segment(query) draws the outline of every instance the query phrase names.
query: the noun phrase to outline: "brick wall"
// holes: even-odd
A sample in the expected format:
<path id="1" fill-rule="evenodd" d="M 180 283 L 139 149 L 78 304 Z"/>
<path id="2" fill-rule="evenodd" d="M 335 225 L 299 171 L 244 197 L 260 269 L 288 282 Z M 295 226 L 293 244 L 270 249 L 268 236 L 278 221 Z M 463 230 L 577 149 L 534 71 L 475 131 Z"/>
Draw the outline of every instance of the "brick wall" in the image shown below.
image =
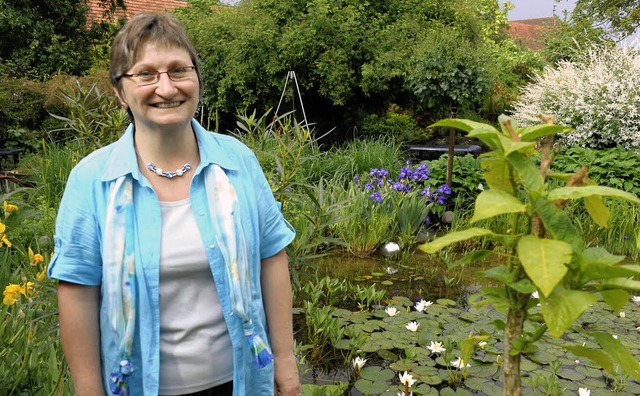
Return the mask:
<path id="1" fill-rule="evenodd" d="M 124 0 L 127 7 L 127 11 L 118 10 L 117 17 L 124 17 L 128 19 L 132 16 L 140 12 L 147 11 L 155 12 L 170 11 L 178 7 L 181 7 L 187 4 L 187 0 Z M 103 16 L 104 9 L 99 7 L 100 0 L 88 0 L 88 4 L 90 8 L 87 17 L 89 21 L 99 21 L 104 19 Z"/>

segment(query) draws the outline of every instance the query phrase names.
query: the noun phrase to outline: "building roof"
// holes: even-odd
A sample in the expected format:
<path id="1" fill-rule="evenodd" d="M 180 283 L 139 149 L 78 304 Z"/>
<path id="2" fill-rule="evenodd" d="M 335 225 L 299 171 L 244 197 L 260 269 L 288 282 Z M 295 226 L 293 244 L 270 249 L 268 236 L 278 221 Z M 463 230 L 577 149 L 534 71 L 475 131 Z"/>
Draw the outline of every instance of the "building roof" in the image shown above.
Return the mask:
<path id="1" fill-rule="evenodd" d="M 554 16 L 552 17 L 542 18 L 538 18 L 523 20 L 509 21 L 509 26 L 507 33 L 517 42 L 526 47 L 536 51 L 541 49 L 544 47 L 543 40 L 543 33 L 549 29 L 559 25 L 559 21 L 558 17 Z"/>
<path id="2" fill-rule="evenodd" d="M 126 11 L 119 9 L 116 14 L 112 19 L 123 17 L 127 19 L 136 14 L 145 11 L 155 12 L 170 11 L 176 8 L 188 5 L 187 4 L 187 0 L 125 0 L 126 7 Z M 105 18 L 104 13 L 105 9 L 99 6 L 101 0 L 88 0 L 89 9 L 87 16 L 87 21 L 102 21 L 109 18 Z"/>

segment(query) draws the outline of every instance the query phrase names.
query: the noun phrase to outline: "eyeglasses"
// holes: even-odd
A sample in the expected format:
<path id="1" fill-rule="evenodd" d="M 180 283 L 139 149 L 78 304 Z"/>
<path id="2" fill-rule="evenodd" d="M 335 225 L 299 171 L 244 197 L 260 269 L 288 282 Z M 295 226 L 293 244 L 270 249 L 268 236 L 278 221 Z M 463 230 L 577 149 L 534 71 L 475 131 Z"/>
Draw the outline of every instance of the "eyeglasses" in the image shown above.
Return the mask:
<path id="1" fill-rule="evenodd" d="M 185 66 L 183 67 L 178 67 L 164 72 L 152 71 L 143 71 L 138 73 L 128 74 L 121 74 L 120 78 L 126 77 L 131 79 L 139 86 L 144 86 L 159 83 L 160 75 L 166 73 L 171 80 L 175 82 L 183 81 L 191 78 L 192 75 L 195 71 L 195 66 Z"/>

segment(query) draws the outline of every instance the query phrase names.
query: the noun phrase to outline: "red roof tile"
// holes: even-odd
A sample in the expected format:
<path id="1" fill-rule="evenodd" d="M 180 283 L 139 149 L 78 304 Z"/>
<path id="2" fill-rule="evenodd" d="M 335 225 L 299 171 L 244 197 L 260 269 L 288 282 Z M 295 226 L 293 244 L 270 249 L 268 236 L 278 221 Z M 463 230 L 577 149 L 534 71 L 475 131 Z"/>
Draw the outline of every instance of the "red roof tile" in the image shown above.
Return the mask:
<path id="1" fill-rule="evenodd" d="M 127 19 L 140 12 L 147 11 L 155 12 L 170 11 L 178 7 L 187 6 L 187 1 L 185 0 L 124 0 L 127 7 L 126 11 L 119 9 L 115 17 L 123 17 Z M 87 16 L 87 21 L 101 21 L 105 19 L 103 15 L 105 10 L 99 6 L 100 0 L 88 0 L 89 10 Z"/>
<path id="2" fill-rule="evenodd" d="M 524 20 L 510 21 L 507 33 L 518 42 L 524 46 L 533 50 L 539 50 L 544 47 L 543 40 L 543 35 L 544 31 L 558 25 L 559 21 L 557 17 L 551 17 L 547 18 L 539 18 Z"/>

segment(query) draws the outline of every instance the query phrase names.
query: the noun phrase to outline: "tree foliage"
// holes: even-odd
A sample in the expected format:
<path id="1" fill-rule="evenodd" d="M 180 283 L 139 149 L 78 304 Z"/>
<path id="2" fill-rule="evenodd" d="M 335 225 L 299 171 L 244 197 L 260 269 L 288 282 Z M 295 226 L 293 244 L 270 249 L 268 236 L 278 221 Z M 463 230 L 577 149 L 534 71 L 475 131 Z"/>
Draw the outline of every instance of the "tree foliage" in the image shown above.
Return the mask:
<path id="1" fill-rule="evenodd" d="M 597 23 L 600 27 L 604 27 L 619 39 L 623 39 L 631 35 L 637 30 L 640 25 L 640 0 L 578 0 L 575 8 L 573 12 L 573 18 L 577 20 L 593 22 Z"/>
<path id="2" fill-rule="evenodd" d="M 87 29 L 86 17 L 88 8 L 86 0 L 0 0 L 0 34 L 3 38 L 0 42 L 0 72 L 11 77 L 24 77 L 34 79 L 45 80 L 58 72 L 75 75 L 82 75 L 91 67 L 93 59 L 92 40 L 100 37 L 104 30 L 94 31 Z M 113 10 L 117 7 L 122 7 L 122 0 L 102 0 L 100 4 L 107 10 Z"/>
<path id="3" fill-rule="evenodd" d="M 611 48 L 615 47 L 615 40 L 601 27 L 594 26 L 591 20 L 577 18 L 575 19 L 567 19 L 559 21 L 557 25 L 551 26 L 543 32 L 544 40 L 544 46 L 542 53 L 547 61 L 553 64 L 563 61 L 576 61 L 587 51 L 594 46 L 610 47 Z"/>
<path id="4" fill-rule="evenodd" d="M 259 107 L 258 112 L 277 105 L 288 70 L 295 71 L 309 119 L 326 127 L 351 127 L 368 114 L 381 113 L 395 103 L 402 108 L 414 110 L 424 118 L 433 119 L 447 113 L 452 103 L 475 108 L 488 96 L 492 78 L 488 66 L 492 61 L 483 53 L 486 43 L 501 40 L 501 28 L 506 22 L 506 11 L 494 0 L 471 1 L 435 0 L 365 0 L 252 0 L 235 7 L 218 6 L 215 1 L 197 0 L 176 12 L 187 28 L 202 58 L 205 75 L 204 110 L 217 115 L 221 129 L 234 127 L 233 115 Z M 287 92 L 288 103 L 292 103 L 292 92 Z"/>

